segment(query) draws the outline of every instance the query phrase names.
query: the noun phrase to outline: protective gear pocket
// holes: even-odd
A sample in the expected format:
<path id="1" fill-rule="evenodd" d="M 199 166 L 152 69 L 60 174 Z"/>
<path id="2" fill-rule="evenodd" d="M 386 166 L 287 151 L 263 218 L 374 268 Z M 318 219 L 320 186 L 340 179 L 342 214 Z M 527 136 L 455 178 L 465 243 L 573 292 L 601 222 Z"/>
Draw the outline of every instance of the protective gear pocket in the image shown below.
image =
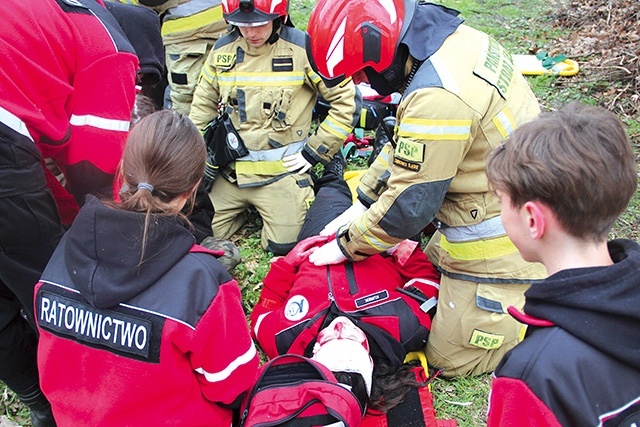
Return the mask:
<path id="1" fill-rule="evenodd" d="M 234 160 L 241 157 L 246 156 L 249 152 L 226 112 L 220 112 L 217 117 L 210 122 L 203 130 L 203 135 L 207 149 L 207 158 L 205 172 L 205 186 L 210 187 L 217 174 L 218 168 L 226 166 Z"/>

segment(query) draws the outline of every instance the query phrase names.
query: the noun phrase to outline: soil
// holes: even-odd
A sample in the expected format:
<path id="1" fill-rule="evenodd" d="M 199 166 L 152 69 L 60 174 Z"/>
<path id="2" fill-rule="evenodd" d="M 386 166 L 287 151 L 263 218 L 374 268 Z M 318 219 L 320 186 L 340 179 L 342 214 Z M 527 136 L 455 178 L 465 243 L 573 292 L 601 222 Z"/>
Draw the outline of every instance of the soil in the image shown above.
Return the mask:
<path id="1" fill-rule="evenodd" d="M 558 40 L 557 50 L 578 61 L 581 67 L 581 73 L 599 104 L 611 110 L 622 118 L 638 120 L 638 113 L 640 105 L 640 25 L 640 2 L 636 0 L 571 0 L 554 12 L 555 25 L 570 30 L 572 35 L 567 38 Z M 631 137 L 637 138 L 638 134 Z"/>

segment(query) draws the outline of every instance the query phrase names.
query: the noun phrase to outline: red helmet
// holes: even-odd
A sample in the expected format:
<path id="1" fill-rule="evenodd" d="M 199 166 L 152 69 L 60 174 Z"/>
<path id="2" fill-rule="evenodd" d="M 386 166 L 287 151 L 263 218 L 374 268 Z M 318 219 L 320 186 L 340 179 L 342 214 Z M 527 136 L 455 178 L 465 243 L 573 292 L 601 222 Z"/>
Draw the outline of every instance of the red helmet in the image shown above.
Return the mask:
<path id="1" fill-rule="evenodd" d="M 263 25 L 280 17 L 286 17 L 288 13 L 288 0 L 222 0 L 223 16 L 231 25 L 242 26 L 256 26 Z"/>
<path id="2" fill-rule="evenodd" d="M 366 67 L 370 67 L 379 72 L 386 70 L 393 62 L 398 43 L 404 34 L 413 14 L 416 4 L 415 0 L 318 0 L 311 14 L 307 28 L 309 36 L 307 47 L 309 57 L 315 65 L 318 72 L 327 80 L 341 80 L 352 75 Z"/>

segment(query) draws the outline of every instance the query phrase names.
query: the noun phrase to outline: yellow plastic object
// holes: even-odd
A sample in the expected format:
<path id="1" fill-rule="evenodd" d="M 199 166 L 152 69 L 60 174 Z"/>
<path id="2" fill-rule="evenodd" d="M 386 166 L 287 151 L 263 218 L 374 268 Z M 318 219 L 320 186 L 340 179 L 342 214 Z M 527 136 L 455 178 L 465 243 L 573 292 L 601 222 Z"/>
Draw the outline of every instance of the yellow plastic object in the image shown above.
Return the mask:
<path id="1" fill-rule="evenodd" d="M 361 170 L 353 170 L 344 172 L 344 177 L 348 185 L 352 195 L 352 199 L 354 202 L 357 200 L 357 196 L 356 189 L 360 182 L 360 179 L 366 171 L 365 169 Z"/>
<path id="2" fill-rule="evenodd" d="M 428 366 L 426 355 L 423 351 L 414 351 L 406 354 L 404 362 L 409 362 L 414 360 L 418 360 L 427 374 L 428 374 L 429 371 Z"/>
<path id="3" fill-rule="evenodd" d="M 414 351 L 406 354 L 404 362 L 406 363 L 414 360 L 418 360 L 423 368 L 426 375 L 429 376 L 429 370 L 426 355 L 423 351 Z M 428 384 L 428 389 L 431 390 L 431 383 Z"/>
<path id="4" fill-rule="evenodd" d="M 552 68 L 546 68 L 542 65 L 542 61 L 535 56 L 537 55 L 513 55 L 512 54 L 515 66 L 524 75 L 543 75 L 547 74 L 551 75 L 570 76 L 577 74 L 579 71 L 579 64 L 575 61 L 570 59 L 566 59 L 553 65 Z"/>

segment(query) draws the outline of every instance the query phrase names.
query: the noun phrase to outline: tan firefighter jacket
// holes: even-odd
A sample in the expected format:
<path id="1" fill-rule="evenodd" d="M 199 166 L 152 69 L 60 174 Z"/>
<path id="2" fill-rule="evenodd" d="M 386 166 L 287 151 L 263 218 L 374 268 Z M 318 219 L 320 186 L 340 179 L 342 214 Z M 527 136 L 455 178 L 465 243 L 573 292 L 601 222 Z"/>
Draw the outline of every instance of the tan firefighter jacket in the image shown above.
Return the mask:
<path id="1" fill-rule="evenodd" d="M 197 39 L 217 39 L 226 32 L 228 26 L 223 18 L 221 0 L 170 0 L 149 2 L 148 0 L 117 0 L 123 3 L 146 6 L 158 12 L 162 22 L 161 30 L 163 42 L 165 46 Z M 154 3 L 153 7 L 147 3 Z"/>
<path id="2" fill-rule="evenodd" d="M 203 129 L 217 114 L 219 102 L 224 104 L 235 126 L 249 151 L 248 155 L 233 162 L 221 173 L 230 180 L 236 179 L 240 187 L 264 185 L 274 181 L 285 175 L 287 171 L 282 164 L 283 157 L 300 152 L 313 164 L 320 162 L 326 164 L 339 149 L 357 121 L 361 105 L 361 95 L 352 82 L 329 89 L 311 67 L 305 51 L 305 37 L 304 32 L 284 25 L 280 30 L 279 39 L 273 44 L 268 43 L 257 48 L 249 45 L 237 30 L 219 39 L 207 59 L 194 94 L 190 116 L 199 129 Z M 317 95 L 321 95 L 330 105 L 329 113 L 310 137 L 312 115 Z"/>
<path id="3" fill-rule="evenodd" d="M 388 144 L 362 179 L 357 191 L 359 199 L 370 208 L 364 215 L 338 232 L 338 243 L 345 254 L 354 261 L 385 250 L 402 240 L 415 235 L 433 220 L 440 229 L 431 239 L 426 252 L 445 274 L 465 280 L 500 283 L 511 283 L 544 277 L 544 270 L 540 264 L 531 264 L 522 260 L 516 248 L 506 235 L 500 220 L 500 206 L 496 195 L 490 190 L 485 172 L 485 159 L 488 153 L 502 142 L 515 127 L 536 117 L 540 111 L 537 100 L 522 75 L 514 68 L 512 58 L 500 45 L 485 34 L 461 24 L 422 64 L 406 90 L 398 109 L 395 135 L 396 147 Z"/>

